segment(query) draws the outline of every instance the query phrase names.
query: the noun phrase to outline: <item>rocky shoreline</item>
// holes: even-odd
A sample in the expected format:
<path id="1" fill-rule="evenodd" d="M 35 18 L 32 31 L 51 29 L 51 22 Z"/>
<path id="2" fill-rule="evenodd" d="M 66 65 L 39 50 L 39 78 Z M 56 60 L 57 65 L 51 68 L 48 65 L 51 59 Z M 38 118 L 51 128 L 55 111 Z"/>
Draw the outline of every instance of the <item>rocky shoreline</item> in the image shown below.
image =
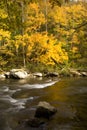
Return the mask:
<path id="1" fill-rule="evenodd" d="M 87 77 L 87 71 L 82 71 L 73 69 L 69 69 L 68 72 L 69 73 L 65 73 L 61 71 L 60 73 L 54 72 L 48 72 L 42 73 L 40 72 L 30 73 L 27 71 L 23 69 L 12 69 L 8 72 L 2 72 L 0 75 L 0 79 L 4 79 L 2 78 L 6 79 L 7 78 L 11 79 L 9 78 L 14 79 L 24 79 L 30 77 L 35 77 L 33 78 L 38 77 L 66 77 L 64 76 L 73 77 Z"/>

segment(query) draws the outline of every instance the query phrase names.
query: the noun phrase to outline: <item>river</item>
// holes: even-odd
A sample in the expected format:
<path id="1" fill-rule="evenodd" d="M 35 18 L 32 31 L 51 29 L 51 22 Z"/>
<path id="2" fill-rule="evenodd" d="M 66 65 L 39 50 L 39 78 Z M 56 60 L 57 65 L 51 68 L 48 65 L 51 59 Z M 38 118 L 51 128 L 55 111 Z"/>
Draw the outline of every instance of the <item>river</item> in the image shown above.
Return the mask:
<path id="1" fill-rule="evenodd" d="M 49 78 L 49 79 L 44 78 L 44 79 L 35 78 L 31 79 L 21 80 L 16 80 L 10 79 L 0 80 L 0 130 L 86 130 L 87 128 L 87 78 L 83 78 L 79 77 L 81 78 L 71 78 L 53 79 Z M 57 108 L 57 113 L 45 124 L 38 128 L 26 127 L 22 124 L 24 123 L 18 123 L 20 122 L 34 116 L 37 104 L 40 102 L 38 101 L 46 101 Z"/>

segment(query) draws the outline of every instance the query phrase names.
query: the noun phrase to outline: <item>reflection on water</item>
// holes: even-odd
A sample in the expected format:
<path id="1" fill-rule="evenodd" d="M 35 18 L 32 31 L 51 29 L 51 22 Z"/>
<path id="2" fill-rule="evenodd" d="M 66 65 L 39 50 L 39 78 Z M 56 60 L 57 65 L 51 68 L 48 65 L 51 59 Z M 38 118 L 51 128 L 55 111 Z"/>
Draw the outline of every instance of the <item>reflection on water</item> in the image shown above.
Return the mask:
<path id="1" fill-rule="evenodd" d="M 86 130 L 87 126 L 87 78 L 65 78 L 60 80 L 58 79 L 43 79 L 41 80 L 37 79 L 17 80 L 6 80 L 0 81 L 0 130 Z M 57 108 L 58 111 L 56 115 L 49 121 L 44 125 L 39 128 L 30 128 L 19 124 L 18 122 L 29 118 L 34 116 L 34 113 L 36 109 L 36 105 L 37 105 L 39 101 L 46 101 L 48 102 Z"/>

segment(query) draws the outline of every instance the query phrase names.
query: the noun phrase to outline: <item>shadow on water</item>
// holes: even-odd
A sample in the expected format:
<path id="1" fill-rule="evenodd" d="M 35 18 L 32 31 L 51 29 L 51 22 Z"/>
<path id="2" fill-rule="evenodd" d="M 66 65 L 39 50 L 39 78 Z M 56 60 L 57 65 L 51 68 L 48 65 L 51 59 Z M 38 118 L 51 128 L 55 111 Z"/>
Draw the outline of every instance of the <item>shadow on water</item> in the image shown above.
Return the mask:
<path id="1" fill-rule="evenodd" d="M 49 79 L 35 79 L 19 80 L 20 81 L 14 80 L 10 80 L 0 81 L 0 130 L 86 130 L 87 126 L 87 78 L 64 78 L 60 80 L 58 78 L 58 83 L 57 80 Z M 50 120 L 46 122 L 47 123 L 42 125 L 38 128 L 34 128 L 27 126 L 24 125 L 23 121 L 32 117 L 33 117 L 36 109 L 36 107 L 39 101 L 46 101 L 57 108 L 57 112 Z"/>

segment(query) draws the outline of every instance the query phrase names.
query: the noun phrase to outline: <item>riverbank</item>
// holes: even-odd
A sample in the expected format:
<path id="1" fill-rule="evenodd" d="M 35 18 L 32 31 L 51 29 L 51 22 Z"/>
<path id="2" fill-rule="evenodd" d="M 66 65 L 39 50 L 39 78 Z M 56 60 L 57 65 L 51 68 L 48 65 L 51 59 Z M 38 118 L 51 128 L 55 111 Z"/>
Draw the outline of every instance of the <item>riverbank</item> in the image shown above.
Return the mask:
<path id="1" fill-rule="evenodd" d="M 0 75 L 0 79 L 3 78 L 7 78 L 20 79 L 24 79 L 30 77 L 35 77 L 33 78 L 38 77 L 87 77 L 87 73 L 86 69 L 85 71 L 73 69 L 69 68 L 70 69 L 65 70 L 67 69 L 62 69 L 59 71 L 48 71 L 44 72 L 46 71 L 42 72 L 35 72 L 33 73 L 29 71 L 31 70 L 25 69 L 12 69 L 9 71 L 8 72 L 2 71 Z"/>

